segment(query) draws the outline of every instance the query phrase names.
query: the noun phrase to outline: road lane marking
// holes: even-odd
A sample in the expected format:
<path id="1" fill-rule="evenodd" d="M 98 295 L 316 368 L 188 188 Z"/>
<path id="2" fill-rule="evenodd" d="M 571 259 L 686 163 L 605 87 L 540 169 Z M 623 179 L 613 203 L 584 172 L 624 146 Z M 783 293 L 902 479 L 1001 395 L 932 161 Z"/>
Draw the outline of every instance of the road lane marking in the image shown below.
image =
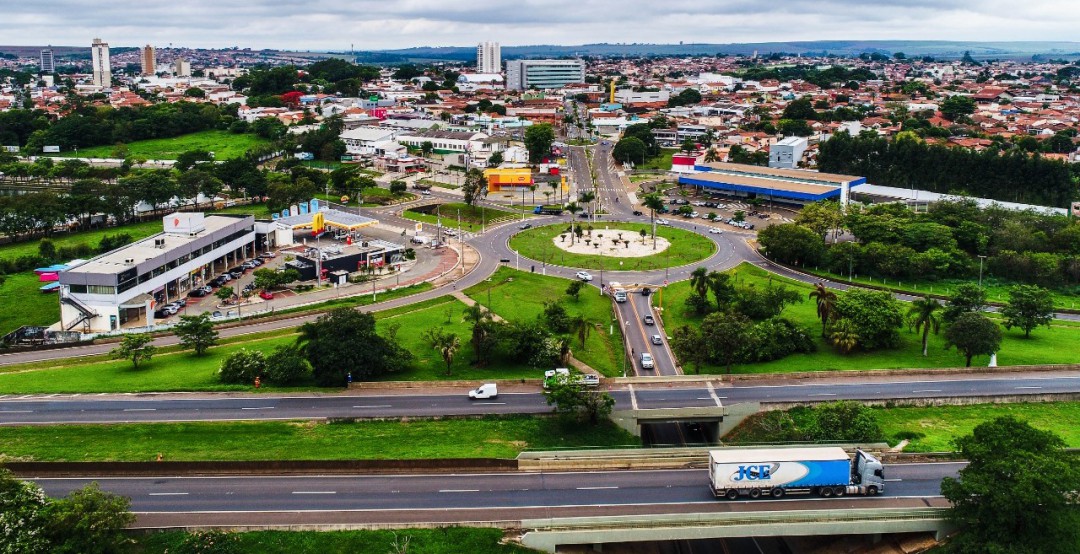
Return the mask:
<path id="1" fill-rule="evenodd" d="M 1019 386 L 1015 388 L 1018 389 L 1042 389 L 1042 387 L 1038 386 Z"/>
<path id="2" fill-rule="evenodd" d="M 336 494 L 336 491 L 292 491 L 292 494 Z"/>
<path id="3" fill-rule="evenodd" d="M 807 395 L 809 396 L 837 396 L 837 394 L 835 393 L 816 393 L 812 394 Z"/>
<path id="4" fill-rule="evenodd" d="M 476 492 L 480 492 L 479 489 L 443 489 L 438 491 L 441 493 L 455 493 Z"/>
<path id="5" fill-rule="evenodd" d="M 155 493 L 147 493 L 151 496 L 176 496 L 187 495 L 190 493 L 184 492 L 159 492 Z"/>
<path id="6" fill-rule="evenodd" d="M 598 490 L 617 489 L 620 487 L 616 486 L 591 486 L 589 487 L 577 487 L 576 490 Z"/>
<path id="7" fill-rule="evenodd" d="M 257 410 L 270 409 L 274 409 L 273 405 L 268 407 L 243 407 L 240 409 L 245 410 Z"/>
<path id="8" fill-rule="evenodd" d="M 481 405 L 506 405 L 506 403 L 504 402 L 478 402 L 474 404 Z"/>
<path id="9" fill-rule="evenodd" d="M 717 407 L 722 407 L 722 404 L 716 394 L 715 390 L 711 381 L 706 383 L 711 398 L 714 400 Z"/>
<path id="10" fill-rule="evenodd" d="M 33 413 L 33 410 L 0 410 L 0 413 Z"/>
<path id="11" fill-rule="evenodd" d="M 634 389 L 632 384 L 628 386 L 630 394 L 631 406 L 633 410 L 638 410 L 638 403 Z"/>
<path id="12" fill-rule="evenodd" d="M 132 412 L 151 411 L 156 411 L 156 409 L 152 408 L 130 408 L 126 409 L 123 409 L 124 412 Z"/>
<path id="13" fill-rule="evenodd" d="M 936 392 L 942 392 L 942 390 L 940 389 L 925 389 L 921 390 L 914 390 L 913 393 L 917 393 Z"/>
<path id="14" fill-rule="evenodd" d="M 380 408 L 390 408 L 393 406 L 389 405 L 359 405 L 355 406 L 351 407 L 355 409 Z"/>
<path id="15" fill-rule="evenodd" d="M 884 481 L 889 482 L 901 482 L 902 480 L 903 479 L 884 479 Z"/>

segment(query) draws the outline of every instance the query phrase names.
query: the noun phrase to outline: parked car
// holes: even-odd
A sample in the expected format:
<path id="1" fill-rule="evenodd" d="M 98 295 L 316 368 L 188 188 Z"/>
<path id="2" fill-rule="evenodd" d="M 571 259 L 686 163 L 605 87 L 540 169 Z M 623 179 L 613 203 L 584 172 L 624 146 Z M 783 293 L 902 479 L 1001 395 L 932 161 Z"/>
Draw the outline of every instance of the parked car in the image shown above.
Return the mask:
<path id="1" fill-rule="evenodd" d="M 216 286 L 220 286 L 225 283 L 229 282 L 233 280 L 233 276 L 229 273 L 224 273 L 220 275 L 214 280 L 219 281 L 222 283 Z"/>
<path id="2" fill-rule="evenodd" d="M 640 358 L 640 362 L 642 369 L 654 369 L 654 362 L 651 354 L 647 353 L 641 353 Z"/>
<path id="3" fill-rule="evenodd" d="M 174 314 L 175 312 L 170 313 L 163 309 L 159 309 L 154 311 L 154 319 L 164 319 Z"/>
<path id="4" fill-rule="evenodd" d="M 593 276 L 586 271 L 578 271 L 575 276 L 580 280 L 588 282 L 593 280 Z"/>
<path id="5" fill-rule="evenodd" d="M 274 298 L 274 296 L 272 292 L 265 290 L 264 290 L 259 293 L 260 298 L 264 299 L 265 300 L 269 300 Z"/>
<path id="6" fill-rule="evenodd" d="M 655 334 L 650 337 L 650 339 L 651 343 L 655 345 L 661 345 L 663 344 L 661 335 Z"/>
<path id="7" fill-rule="evenodd" d="M 194 298 L 199 298 L 204 297 L 208 294 L 203 287 L 197 287 L 188 292 L 188 296 Z"/>
<path id="8" fill-rule="evenodd" d="M 253 260 L 249 260 L 244 262 L 238 267 L 241 269 L 252 269 L 258 266 L 257 265 Z"/>
<path id="9" fill-rule="evenodd" d="M 655 324 L 655 320 L 651 314 L 646 314 L 643 318 L 644 324 L 647 326 L 651 326 Z"/>
<path id="10" fill-rule="evenodd" d="M 581 377 L 581 382 L 584 386 L 589 387 L 598 387 L 600 383 L 600 379 L 598 375 L 592 374 L 583 374 Z"/>
<path id="11" fill-rule="evenodd" d="M 272 259 L 276 257 L 276 253 L 271 251 L 267 251 L 259 255 L 260 258 L 267 259 Z"/>

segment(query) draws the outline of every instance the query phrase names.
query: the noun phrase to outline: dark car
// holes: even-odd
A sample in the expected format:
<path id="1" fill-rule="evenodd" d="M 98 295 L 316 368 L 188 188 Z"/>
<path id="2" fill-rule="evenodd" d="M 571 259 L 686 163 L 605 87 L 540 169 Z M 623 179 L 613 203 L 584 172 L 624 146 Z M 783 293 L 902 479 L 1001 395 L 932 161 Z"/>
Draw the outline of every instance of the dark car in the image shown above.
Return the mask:
<path id="1" fill-rule="evenodd" d="M 188 294 L 189 297 L 198 298 L 204 297 L 208 294 L 201 286 L 190 291 Z"/>
<path id="2" fill-rule="evenodd" d="M 639 210 L 635 210 L 631 213 L 635 216 L 639 216 L 643 215 L 643 212 Z"/>
<path id="3" fill-rule="evenodd" d="M 648 296 L 650 295 L 652 291 L 649 287 L 643 287 L 641 290 L 641 295 L 644 296 Z"/>
<path id="4" fill-rule="evenodd" d="M 159 309 L 154 312 L 154 318 L 157 319 L 164 319 L 168 317 L 172 314 L 163 309 Z"/>
<path id="5" fill-rule="evenodd" d="M 655 324 L 655 321 L 652 315 L 645 315 L 643 318 L 644 324 L 648 326 L 651 326 Z"/>

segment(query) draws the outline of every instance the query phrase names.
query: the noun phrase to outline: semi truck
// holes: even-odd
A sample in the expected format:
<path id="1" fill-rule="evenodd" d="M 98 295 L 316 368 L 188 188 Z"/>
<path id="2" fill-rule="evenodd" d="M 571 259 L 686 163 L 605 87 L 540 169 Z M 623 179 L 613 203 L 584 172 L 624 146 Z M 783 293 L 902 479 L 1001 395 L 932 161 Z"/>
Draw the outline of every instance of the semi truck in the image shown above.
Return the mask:
<path id="1" fill-rule="evenodd" d="M 787 494 L 809 494 L 824 497 L 851 495 L 875 495 L 884 492 L 885 482 L 882 462 L 859 449 L 852 458 L 841 447 L 792 447 L 788 448 L 728 448 L 709 452 L 709 475 L 711 488 L 715 497 L 735 500 L 742 496 L 753 498 L 781 498 Z"/>
<path id="2" fill-rule="evenodd" d="M 539 205 L 534 208 L 533 213 L 537 215 L 562 215 L 564 212 L 564 207 L 557 205 Z"/>

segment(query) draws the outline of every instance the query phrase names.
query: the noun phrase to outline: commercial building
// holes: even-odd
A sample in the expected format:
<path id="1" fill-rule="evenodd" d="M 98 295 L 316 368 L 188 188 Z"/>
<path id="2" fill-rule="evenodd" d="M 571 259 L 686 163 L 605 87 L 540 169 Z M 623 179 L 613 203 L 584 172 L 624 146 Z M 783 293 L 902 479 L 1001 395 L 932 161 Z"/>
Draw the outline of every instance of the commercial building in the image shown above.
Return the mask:
<path id="1" fill-rule="evenodd" d="M 154 75 L 156 72 L 156 63 L 155 48 L 150 45 L 146 45 L 141 51 L 140 61 L 141 63 L 141 74 L 145 76 L 148 75 Z"/>
<path id="2" fill-rule="evenodd" d="M 771 201 L 799 205 L 829 199 L 837 199 L 846 206 L 853 187 L 866 184 L 866 177 L 822 173 L 807 170 L 772 168 L 750 165 L 714 162 L 694 164 L 694 173 L 679 175 L 679 184 L 699 187 L 707 191 L 716 191 L 740 198 L 762 198 Z"/>
<path id="3" fill-rule="evenodd" d="M 42 74 L 50 74 L 55 72 L 55 65 L 53 51 L 50 49 L 42 49 L 40 52 L 40 69 Z"/>
<path id="4" fill-rule="evenodd" d="M 95 86 L 106 88 L 111 88 L 111 70 L 109 48 L 109 44 L 98 38 L 94 38 L 92 45 L 92 79 Z"/>
<path id="5" fill-rule="evenodd" d="M 532 172 L 530 168 L 491 168 L 484 171 L 485 180 L 487 180 L 489 193 L 495 192 L 512 191 L 519 192 L 523 190 L 527 190 L 534 185 L 533 176 Z"/>
<path id="6" fill-rule="evenodd" d="M 540 89 L 553 89 L 560 88 L 572 83 L 583 83 L 585 79 L 585 71 L 584 62 L 577 60 L 515 60 L 507 62 L 507 75 L 506 88 L 515 90 Z"/>
<path id="7" fill-rule="evenodd" d="M 770 146 L 768 167 L 773 168 L 778 168 L 793 169 L 797 168 L 800 160 L 808 145 L 808 140 L 804 137 L 787 137 Z"/>
<path id="8" fill-rule="evenodd" d="M 439 154 L 468 153 L 478 153 L 489 150 L 489 143 L 498 146 L 498 142 L 490 143 L 488 134 L 480 132 L 438 130 L 429 130 L 418 132 L 406 132 L 399 135 L 396 140 L 401 144 L 413 148 L 422 148 L 425 143 L 430 143 L 434 151 Z"/>
<path id="9" fill-rule="evenodd" d="M 347 153 L 354 155 L 369 156 L 397 153 L 401 147 L 394 139 L 396 133 L 394 129 L 372 126 L 361 126 L 353 129 L 349 129 L 342 132 L 339 138 L 345 143 Z"/>
<path id="10" fill-rule="evenodd" d="M 258 238 L 254 216 L 205 216 L 201 213 L 176 213 L 163 217 L 163 232 L 88 260 L 59 274 L 60 292 L 61 324 L 64 330 L 80 330 L 84 332 L 108 332 L 124 327 L 140 327 L 154 324 L 154 307 L 182 297 L 193 287 L 202 284 L 219 273 L 256 254 L 257 246 L 264 246 L 266 238 Z"/>
<path id="11" fill-rule="evenodd" d="M 501 72 L 501 48 L 499 42 L 481 42 L 477 48 L 477 63 L 476 65 L 478 73 L 493 74 L 497 74 Z"/>
<path id="12" fill-rule="evenodd" d="M 191 66 L 190 62 L 181 58 L 177 58 L 174 63 L 174 73 L 176 77 L 191 77 Z"/>

